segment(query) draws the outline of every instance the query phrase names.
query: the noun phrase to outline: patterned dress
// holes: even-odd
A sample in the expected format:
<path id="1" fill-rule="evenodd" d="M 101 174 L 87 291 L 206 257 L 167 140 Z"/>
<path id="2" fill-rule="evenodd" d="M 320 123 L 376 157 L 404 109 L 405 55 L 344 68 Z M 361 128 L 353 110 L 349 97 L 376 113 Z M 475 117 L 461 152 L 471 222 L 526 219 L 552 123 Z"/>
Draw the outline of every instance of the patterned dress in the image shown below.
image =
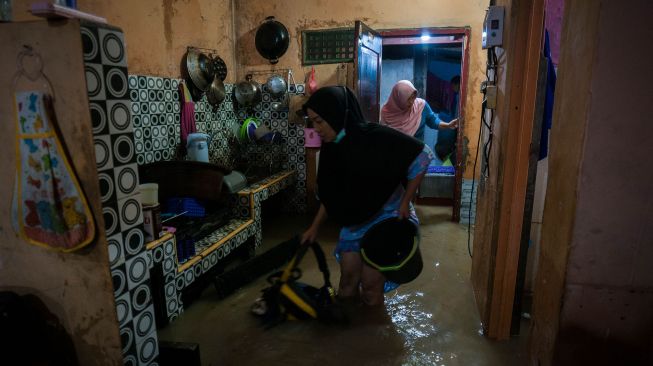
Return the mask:
<path id="1" fill-rule="evenodd" d="M 366 222 L 359 225 L 344 227 L 341 229 L 338 243 L 335 249 L 334 254 L 339 263 L 343 252 L 360 252 L 360 244 L 361 240 L 367 231 L 377 223 L 391 217 L 398 217 L 401 200 L 406 190 L 400 183 L 379 212 Z M 412 180 L 420 174 L 426 172 L 430 163 L 434 158 L 434 154 L 428 146 L 425 144 L 422 151 L 409 166 L 406 177 L 408 180 Z M 410 202 L 410 215 L 409 220 L 419 226 L 419 221 L 415 211 L 414 206 Z M 389 291 L 398 287 L 398 284 L 386 281 L 385 288 L 385 292 Z"/>

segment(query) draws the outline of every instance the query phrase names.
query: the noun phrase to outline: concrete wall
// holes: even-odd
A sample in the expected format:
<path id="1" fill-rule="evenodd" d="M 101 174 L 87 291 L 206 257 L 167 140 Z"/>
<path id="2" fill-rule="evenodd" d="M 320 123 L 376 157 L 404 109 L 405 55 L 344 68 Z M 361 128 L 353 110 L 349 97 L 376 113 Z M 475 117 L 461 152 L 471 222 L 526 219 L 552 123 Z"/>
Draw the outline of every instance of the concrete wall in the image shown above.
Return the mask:
<path id="1" fill-rule="evenodd" d="M 10 210 L 14 184 L 16 156 L 14 146 L 15 129 L 13 91 L 8 87 L 0 88 L 0 157 L 0 258 L 0 290 L 9 290 L 21 294 L 31 294 L 37 296 L 59 320 L 73 340 L 80 365 L 122 365 L 121 346 L 112 285 L 109 269 L 108 250 L 105 234 L 94 151 L 83 61 L 81 36 L 79 24 L 62 22 L 50 23 L 40 21 L 20 24 L 0 24 L 0 49 L 3 55 L 11 55 L 0 60 L 0 85 L 10 86 L 16 67 L 16 56 L 24 44 L 32 45 L 41 55 L 44 62 L 44 70 L 52 83 L 56 97 L 55 108 L 63 138 L 62 144 L 67 148 L 81 186 L 85 193 L 96 222 L 96 240 L 86 248 L 70 253 L 59 253 L 29 244 L 18 237 L 12 228 Z M 42 83 L 28 84 L 24 77 L 18 85 L 17 90 L 43 90 Z"/>
<path id="2" fill-rule="evenodd" d="M 613 1 L 568 1 L 561 45 L 559 88 L 556 96 L 555 123 L 552 130 L 549 181 L 542 228 L 542 252 L 535 291 L 532 365 L 611 364 L 648 365 L 652 363 L 653 327 L 653 274 L 650 268 L 653 257 L 652 195 L 653 163 L 649 157 L 653 126 L 648 119 L 653 78 L 648 60 L 653 56 L 650 49 L 638 47 L 653 38 L 653 29 L 638 26 L 650 21 L 653 11 L 648 0 L 630 1 L 628 7 Z M 624 43 L 623 34 L 628 34 L 628 41 Z M 555 358 L 548 357 L 554 349 Z"/>
<path id="3" fill-rule="evenodd" d="M 275 68 L 291 68 L 298 79 L 304 80 L 311 68 L 301 66 L 301 30 L 309 29 L 353 27 L 355 20 L 361 20 L 375 29 L 392 29 L 430 27 L 470 26 L 472 30 L 468 91 L 468 97 L 465 106 L 467 115 L 464 132 L 468 147 L 467 167 L 464 176 L 471 179 L 471 166 L 475 152 L 480 120 L 481 95 L 477 92 L 479 83 L 484 79 L 485 54 L 480 47 L 481 27 L 487 3 L 482 1 L 464 2 L 453 0 L 415 0 L 408 8 L 405 3 L 389 0 L 365 0 L 354 2 L 344 0 L 316 1 L 292 0 L 285 1 L 235 0 L 164 0 L 160 2 L 119 0 L 112 1 L 94 0 L 78 0 L 78 9 L 107 18 L 108 22 L 123 29 L 126 37 L 129 70 L 131 74 L 177 77 L 179 73 L 179 63 L 187 45 L 216 49 L 227 64 L 229 71 L 226 82 L 233 82 L 244 77 L 248 71 L 270 69 L 270 64 L 255 51 L 254 38 L 257 27 L 266 16 L 274 15 L 290 30 L 291 42 L 288 52 L 280 60 Z M 321 85 L 333 85 L 343 79 L 336 64 L 316 66 L 316 74 Z M 14 0 L 14 17 L 17 21 L 34 19 L 27 11 L 31 0 Z M 235 19 L 236 37 L 233 36 L 232 19 Z"/>
<path id="4" fill-rule="evenodd" d="M 114 0 L 110 1 L 100 0 L 78 0 L 78 9 L 106 18 L 109 24 L 122 28 L 126 38 L 129 72 L 133 74 L 167 77 L 179 77 L 180 71 L 179 65 L 187 46 L 194 46 L 215 49 L 228 66 L 227 82 L 235 81 L 234 62 L 234 51 L 232 19 L 232 0 L 175 0 L 147 1 Z M 32 0 L 14 0 L 14 19 L 18 21 L 34 19 L 27 11 Z"/>
<path id="5" fill-rule="evenodd" d="M 270 69 L 271 65 L 255 51 L 254 38 L 257 27 L 265 17 L 273 15 L 289 29 L 291 39 L 290 48 L 275 67 L 277 68 L 292 68 L 297 78 L 304 78 L 311 68 L 301 66 L 301 30 L 343 27 L 353 27 L 356 20 L 361 20 L 374 29 L 394 29 L 428 27 L 469 26 L 472 28 L 468 88 L 468 98 L 465 102 L 467 117 L 465 123 L 465 137 L 469 142 L 469 153 L 465 177 L 470 178 L 480 120 L 481 95 L 477 92 L 479 83 L 484 79 L 485 62 L 486 57 L 480 46 L 481 27 L 487 2 L 480 1 L 432 0 L 412 0 L 409 7 L 405 2 L 386 0 L 363 0 L 354 2 L 343 0 L 318 1 L 288 0 L 282 1 L 241 0 L 236 2 L 237 57 L 240 78 L 250 70 Z M 316 74 L 322 86 L 332 84 L 337 80 L 337 65 L 316 66 Z"/>

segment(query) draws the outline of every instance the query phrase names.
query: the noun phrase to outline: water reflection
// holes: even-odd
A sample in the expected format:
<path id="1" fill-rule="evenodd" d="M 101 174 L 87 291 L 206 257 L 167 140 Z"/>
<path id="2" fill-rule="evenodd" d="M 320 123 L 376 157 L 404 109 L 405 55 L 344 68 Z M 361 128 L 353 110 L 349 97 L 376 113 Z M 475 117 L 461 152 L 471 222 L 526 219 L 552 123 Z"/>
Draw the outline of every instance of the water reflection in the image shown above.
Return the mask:
<path id="1" fill-rule="evenodd" d="M 386 309 L 397 331 L 403 338 L 407 356 L 403 363 L 405 365 L 446 365 L 448 361 L 457 358 L 456 354 L 441 352 L 437 349 L 450 342 L 452 338 L 451 332 L 443 330 L 436 323 L 432 312 L 426 310 L 434 307 L 433 303 L 428 303 L 423 292 L 418 291 L 404 294 L 399 293 L 386 297 Z"/>

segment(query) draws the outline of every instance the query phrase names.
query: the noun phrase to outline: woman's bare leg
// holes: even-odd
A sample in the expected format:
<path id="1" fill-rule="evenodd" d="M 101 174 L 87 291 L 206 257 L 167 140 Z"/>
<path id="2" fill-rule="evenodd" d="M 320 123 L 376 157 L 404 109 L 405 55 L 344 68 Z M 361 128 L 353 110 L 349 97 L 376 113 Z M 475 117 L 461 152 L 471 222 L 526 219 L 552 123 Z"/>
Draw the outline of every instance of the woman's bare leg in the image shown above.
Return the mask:
<path id="1" fill-rule="evenodd" d="M 346 299 L 357 298 L 359 295 L 359 286 L 361 279 L 361 272 L 363 265 L 360 254 L 355 252 L 343 252 L 340 262 L 341 272 L 338 294 L 339 297 Z"/>
<path id="2" fill-rule="evenodd" d="M 385 278 L 381 272 L 367 265 L 362 265 L 361 277 L 362 293 L 362 299 L 365 304 L 371 306 L 382 305 L 384 302 L 384 291 Z"/>

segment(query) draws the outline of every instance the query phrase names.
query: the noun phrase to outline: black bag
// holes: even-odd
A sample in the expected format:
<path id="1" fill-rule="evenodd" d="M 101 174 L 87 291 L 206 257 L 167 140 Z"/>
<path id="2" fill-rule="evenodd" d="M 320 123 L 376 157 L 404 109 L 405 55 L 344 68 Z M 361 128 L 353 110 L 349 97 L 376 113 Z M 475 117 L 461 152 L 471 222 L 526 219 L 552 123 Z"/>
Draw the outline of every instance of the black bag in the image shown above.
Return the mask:
<path id="1" fill-rule="evenodd" d="M 276 273 L 268 277 L 269 287 L 262 290 L 263 294 L 252 307 L 252 312 L 262 317 L 263 323 L 270 327 L 286 320 L 293 320 L 316 319 L 326 321 L 341 321 L 342 317 L 335 299 L 335 291 L 330 282 L 330 275 L 324 254 L 318 243 L 313 243 L 309 245 L 300 245 L 284 270 Z M 302 273 L 298 266 L 309 248 L 312 248 L 317 260 L 319 268 L 323 275 L 324 285 L 319 288 L 298 281 L 301 277 Z"/>

